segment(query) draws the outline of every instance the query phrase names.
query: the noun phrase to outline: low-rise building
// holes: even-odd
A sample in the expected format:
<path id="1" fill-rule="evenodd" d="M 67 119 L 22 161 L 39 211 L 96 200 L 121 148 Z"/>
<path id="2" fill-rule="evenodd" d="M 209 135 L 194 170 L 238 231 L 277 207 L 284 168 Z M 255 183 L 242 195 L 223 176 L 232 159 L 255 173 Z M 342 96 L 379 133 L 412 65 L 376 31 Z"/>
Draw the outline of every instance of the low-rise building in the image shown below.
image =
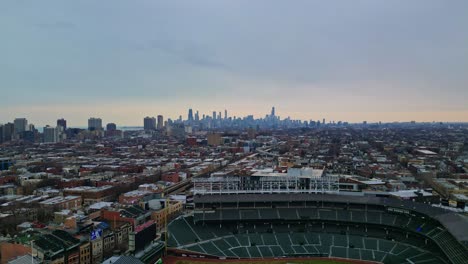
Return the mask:
<path id="1" fill-rule="evenodd" d="M 156 223 L 156 227 L 158 231 L 164 230 L 166 223 L 166 221 L 169 221 L 182 212 L 183 206 L 183 205 L 182 201 L 167 201 L 169 202 L 164 202 L 165 206 L 162 208 L 156 211 L 152 212 L 151 217 L 152 220 Z"/>
<path id="2" fill-rule="evenodd" d="M 81 207 L 82 201 L 81 197 L 79 196 L 66 196 L 64 197 L 58 196 L 39 202 L 39 206 L 46 208 L 67 209 L 73 209 Z"/>

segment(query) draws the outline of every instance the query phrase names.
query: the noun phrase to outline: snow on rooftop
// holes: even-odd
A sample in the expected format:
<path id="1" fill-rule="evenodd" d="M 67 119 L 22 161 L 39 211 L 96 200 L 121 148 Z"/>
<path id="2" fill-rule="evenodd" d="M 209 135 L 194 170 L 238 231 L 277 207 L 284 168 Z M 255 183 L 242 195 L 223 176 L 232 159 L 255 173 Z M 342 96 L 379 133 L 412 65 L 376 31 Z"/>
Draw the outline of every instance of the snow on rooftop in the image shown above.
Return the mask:
<path id="1" fill-rule="evenodd" d="M 423 196 L 432 196 L 432 193 L 421 190 L 417 190 L 414 189 L 410 190 L 402 190 L 394 192 L 389 192 L 389 194 L 402 198 L 410 198 L 419 196 L 416 194 L 419 193 Z"/>
<path id="2" fill-rule="evenodd" d="M 112 202 L 98 202 L 93 204 L 88 208 L 91 209 L 99 210 L 106 207 L 110 207 L 112 204 Z"/>
<path id="3" fill-rule="evenodd" d="M 434 152 L 426 149 L 417 149 L 416 151 L 422 154 L 429 155 L 436 155 L 438 154 Z"/>

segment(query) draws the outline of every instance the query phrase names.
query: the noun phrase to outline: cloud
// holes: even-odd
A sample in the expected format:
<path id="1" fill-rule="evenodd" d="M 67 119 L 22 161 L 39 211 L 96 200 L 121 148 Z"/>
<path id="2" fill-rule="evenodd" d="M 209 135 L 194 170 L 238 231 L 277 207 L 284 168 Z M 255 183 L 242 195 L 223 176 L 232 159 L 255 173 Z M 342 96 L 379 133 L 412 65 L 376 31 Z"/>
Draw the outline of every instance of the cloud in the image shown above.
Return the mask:
<path id="1" fill-rule="evenodd" d="M 251 105 L 248 109 L 269 109 L 273 103 L 280 109 L 285 104 L 291 113 L 302 112 L 305 116 L 311 111 L 336 112 L 357 108 L 357 112 L 392 111 L 399 108 L 408 111 L 456 111 L 467 110 L 468 60 L 468 1 L 413 0 L 396 0 L 320 1 L 300 0 L 289 2 L 265 0 L 214 1 L 210 0 L 188 2 L 166 1 L 83 0 L 79 1 L 52 0 L 48 1 L 0 1 L 0 87 L 5 87 L 7 99 L 0 108 L 0 114 L 12 114 L 12 107 L 22 102 L 25 106 L 42 103 L 85 101 L 92 97 L 93 104 L 123 100 L 149 100 L 156 105 L 167 102 L 167 112 L 179 113 L 181 109 L 173 102 L 195 102 L 201 105 L 228 104 L 241 108 Z"/>
<path id="2" fill-rule="evenodd" d="M 161 40 L 150 41 L 149 47 L 156 49 L 170 55 L 178 58 L 188 64 L 198 67 L 202 67 L 215 69 L 220 70 L 230 70 L 230 66 L 221 61 L 216 59 L 209 51 L 209 46 L 204 47 L 191 43 L 187 41 L 176 42 L 172 40 L 168 39 L 161 39 Z"/>
<path id="3" fill-rule="evenodd" d="M 76 29 L 77 27 L 77 25 L 71 22 L 67 21 L 56 21 L 52 22 L 45 22 L 34 24 L 39 28 L 43 29 L 60 30 L 69 30 Z"/>

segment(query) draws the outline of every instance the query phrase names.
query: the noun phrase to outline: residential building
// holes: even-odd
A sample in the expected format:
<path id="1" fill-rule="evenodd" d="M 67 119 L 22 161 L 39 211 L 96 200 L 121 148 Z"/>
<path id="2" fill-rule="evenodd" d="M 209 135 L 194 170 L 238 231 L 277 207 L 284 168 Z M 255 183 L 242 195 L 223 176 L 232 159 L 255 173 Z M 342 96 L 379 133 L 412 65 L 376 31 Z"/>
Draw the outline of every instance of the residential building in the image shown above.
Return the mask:
<path id="1" fill-rule="evenodd" d="M 69 196 L 61 197 L 63 196 L 58 196 L 39 202 L 39 206 L 46 208 L 67 209 L 72 209 L 81 207 L 82 201 L 81 197 L 79 196 Z"/>

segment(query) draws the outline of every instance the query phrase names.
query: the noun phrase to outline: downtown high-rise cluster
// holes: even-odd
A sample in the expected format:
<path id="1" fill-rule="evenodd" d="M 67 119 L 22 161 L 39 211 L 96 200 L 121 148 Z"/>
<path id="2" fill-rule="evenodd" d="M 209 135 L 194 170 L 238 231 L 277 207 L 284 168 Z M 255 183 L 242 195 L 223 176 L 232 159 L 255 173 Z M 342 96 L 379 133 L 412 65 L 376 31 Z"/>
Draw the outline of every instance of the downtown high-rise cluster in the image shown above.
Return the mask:
<path id="1" fill-rule="evenodd" d="M 165 120 L 161 114 L 155 117 L 147 116 L 143 118 L 142 126 L 144 131 L 148 133 L 152 131 L 165 135 L 182 138 L 186 135 L 198 131 L 220 130 L 227 129 L 267 129 L 286 128 L 309 127 L 317 127 L 325 125 L 330 125 L 337 126 L 347 125 L 347 122 L 330 122 L 326 124 L 325 119 L 307 121 L 292 119 L 288 117 L 282 119 L 276 112 L 275 107 L 271 107 L 271 112 L 263 117 L 256 118 L 252 115 L 248 115 L 244 117 L 232 116 L 228 115 L 228 110 L 220 111 L 214 111 L 208 114 L 202 114 L 197 110 L 189 109 L 185 119 L 181 115 L 176 119 L 170 119 Z M 124 137 L 124 131 L 118 127 L 116 123 L 111 122 L 104 125 L 102 118 L 96 117 L 90 117 L 87 122 L 87 128 L 82 128 L 72 127 L 67 124 L 67 120 L 63 118 L 58 119 L 54 126 L 48 125 L 39 130 L 25 118 L 17 118 L 13 121 L 0 125 L 0 143 L 12 141 L 21 141 L 37 143 L 55 143 L 62 142 L 67 139 L 92 139 L 105 137 L 114 138 L 120 138 Z M 131 127 L 135 130 L 139 130 L 139 127 Z"/>

